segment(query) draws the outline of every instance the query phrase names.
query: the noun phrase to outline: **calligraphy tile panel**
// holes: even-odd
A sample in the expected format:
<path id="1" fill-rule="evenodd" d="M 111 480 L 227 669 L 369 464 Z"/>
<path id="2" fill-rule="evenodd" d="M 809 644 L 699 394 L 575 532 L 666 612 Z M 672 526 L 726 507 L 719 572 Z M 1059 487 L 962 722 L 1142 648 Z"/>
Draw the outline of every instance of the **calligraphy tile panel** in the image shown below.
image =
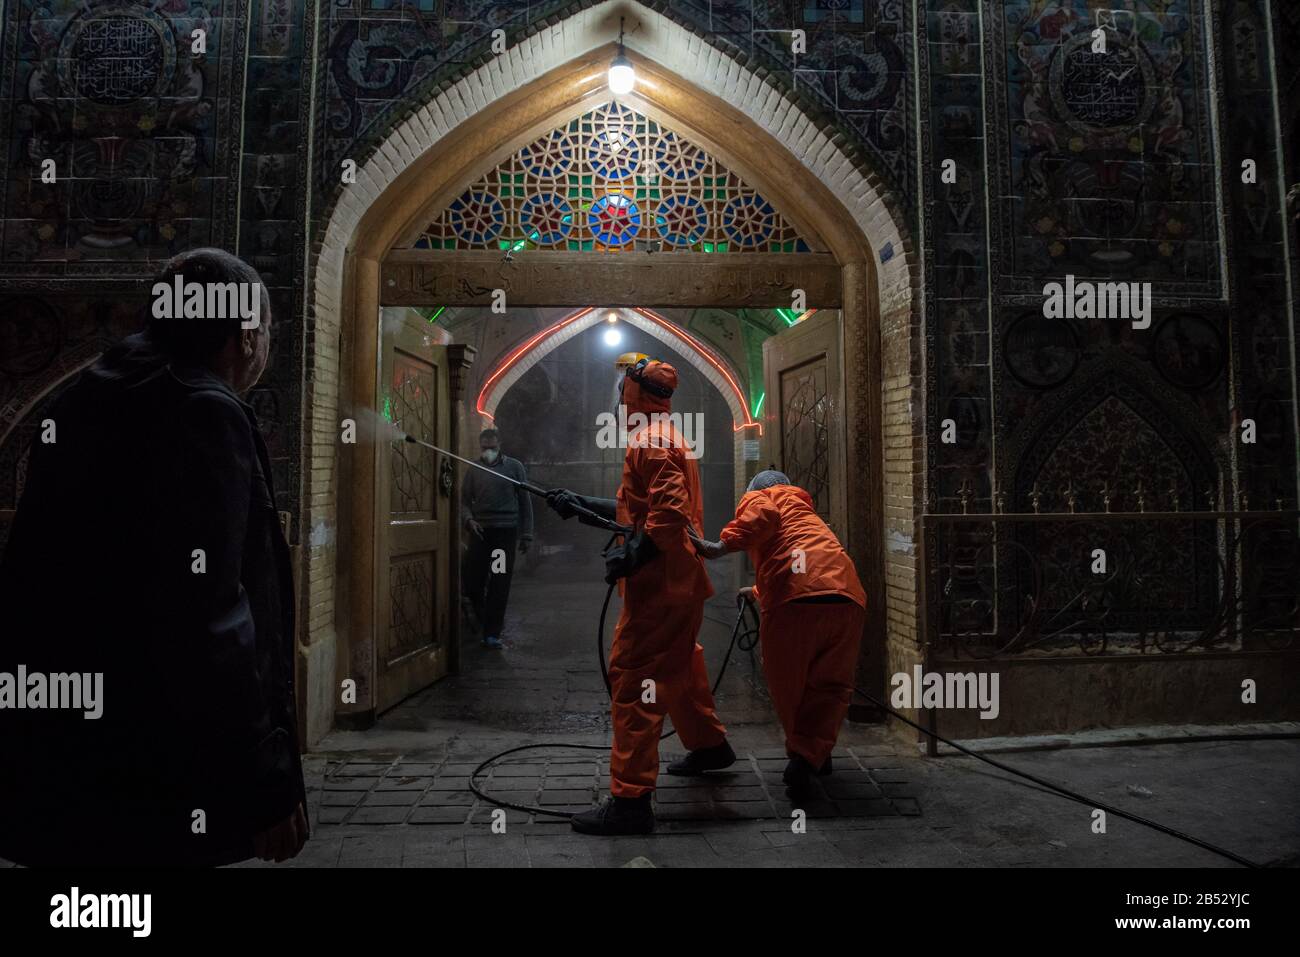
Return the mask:
<path id="1" fill-rule="evenodd" d="M 233 237 L 243 88 L 245 29 L 249 0 L 210 2 L 179 0 L 163 5 L 28 0 L 5 4 L 0 116 L 7 152 L 0 204 L 4 219 L 0 250 L 0 277 L 49 272 L 37 264 L 60 263 L 59 276 L 148 274 L 154 262 L 196 245 L 223 245 Z M 193 31 L 205 30 L 206 53 L 191 51 Z M 56 182 L 42 182 L 46 161 L 53 161 Z"/>
<path id="2" fill-rule="evenodd" d="M 999 294 L 1040 293 L 1046 277 L 1065 276 L 1153 281 L 1156 295 L 1218 298 L 1222 292 L 1215 182 L 1217 177 L 1210 119 L 1211 92 L 1202 0 L 1140 0 L 1104 9 L 1088 1 L 986 3 L 983 12 L 999 38 L 992 77 L 1005 117 L 991 129 L 999 140 L 998 214 L 1000 226 L 993 273 Z M 1104 31 L 1106 52 L 1094 52 L 1096 29 Z"/>

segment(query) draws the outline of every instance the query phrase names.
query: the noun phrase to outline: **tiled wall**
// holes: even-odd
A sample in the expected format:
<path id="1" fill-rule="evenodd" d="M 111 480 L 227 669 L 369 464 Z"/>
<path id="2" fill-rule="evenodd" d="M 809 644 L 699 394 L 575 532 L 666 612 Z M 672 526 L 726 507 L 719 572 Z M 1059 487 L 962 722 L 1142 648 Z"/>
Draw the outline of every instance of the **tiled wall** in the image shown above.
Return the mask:
<path id="1" fill-rule="evenodd" d="M 926 461 L 930 508 L 957 510 L 964 487 L 972 509 L 1023 508 L 1036 484 L 1047 508 L 1058 508 L 1063 475 L 1088 487 L 1082 507 L 1097 507 L 1099 484 L 1111 477 L 1132 496 L 1134 463 L 1189 491 L 1183 506 L 1204 504 L 1209 484 L 1256 505 L 1296 499 L 1293 304 L 1287 297 L 1274 84 L 1282 77 L 1280 126 L 1291 164 L 1296 164 L 1300 4 L 1259 0 L 1127 0 L 1107 28 L 1120 65 L 1099 61 L 1082 41 L 1098 23 L 1098 5 L 1084 0 L 687 0 L 649 5 L 770 78 L 812 115 L 837 127 L 840 145 L 889 189 L 923 255 L 923 314 L 885 307 L 881 319 L 887 366 L 908 371 L 885 383 L 887 541 L 894 542 L 889 585 L 907 590 L 914 462 Z M 277 317 L 275 365 L 254 399 L 271 441 L 282 509 L 301 511 L 303 429 L 313 412 L 302 407 L 305 352 L 337 350 L 332 336 L 315 341 L 305 270 L 338 197 L 338 165 L 346 157 L 359 164 L 436 85 L 484 61 L 492 28 L 504 28 L 510 41 L 592 5 L 590 1 L 529 3 L 486 0 L 166 0 L 131 20 L 112 3 L 12 0 L 4 5 L 0 119 L 6 157 L 0 221 L 0 432 L 39 409 L 41 396 L 133 323 L 142 279 L 175 251 L 204 243 L 235 248 L 264 273 Z M 1150 330 L 1106 321 L 1047 322 L 1041 318 L 1041 283 L 1069 274 L 1152 282 L 1157 307 Z M 23 472 L 21 427 L 0 443 L 0 509 L 11 506 Z M 1241 419 L 1254 418 L 1261 440 L 1249 448 L 1235 441 Z M 1242 184 L 1239 163 L 1249 157 L 1258 164 L 1258 183 Z M 38 182 L 43 158 L 55 159 L 58 183 Z M 807 31 L 807 53 L 789 52 L 793 29 Z M 950 417 L 957 426 L 954 444 L 940 442 L 940 423 Z M 195 28 L 207 30 L 207 54 L 189 50 Z M 912 323 L 923 322 L 924 350 L 912 347 Z M 956 183 L 940 178 L 945 159 L 955 160 Z M 912 397 L 923 375 L 924 406 Z"/>

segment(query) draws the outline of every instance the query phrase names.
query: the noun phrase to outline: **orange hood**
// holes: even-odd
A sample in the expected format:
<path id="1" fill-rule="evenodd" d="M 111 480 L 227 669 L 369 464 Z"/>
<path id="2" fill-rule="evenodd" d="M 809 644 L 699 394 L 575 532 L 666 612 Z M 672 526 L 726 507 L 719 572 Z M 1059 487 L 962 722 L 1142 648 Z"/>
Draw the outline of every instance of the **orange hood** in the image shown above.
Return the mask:
<path id="1" fill-rule="evenodd" d="M 658 396 L 646 391 L 637 380 L 628 377 L 624 379 L 622 400 L 627 409 L 628 416 L 638 412 L 648 416 L 654 413 L 667 413 L 671 411 L 671 399 Z M 642 374 L 644 380 L 674 391 L 678 384 L 678 377 L 674 368 L 669 364 L 654 360 L 646 366 Z"/>

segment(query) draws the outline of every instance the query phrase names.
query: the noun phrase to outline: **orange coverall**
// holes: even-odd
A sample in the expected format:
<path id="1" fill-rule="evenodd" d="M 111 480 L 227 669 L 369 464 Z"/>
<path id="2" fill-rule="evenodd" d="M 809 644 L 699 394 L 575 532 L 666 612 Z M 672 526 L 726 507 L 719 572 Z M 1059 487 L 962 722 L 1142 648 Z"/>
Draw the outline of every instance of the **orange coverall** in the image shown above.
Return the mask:
<path id="1" fill-rule="evenodd" d="M 624 604 L 615 632 L 609 664 L 612 695 L 611 793 L 618 797 L 636 798 L 654 790 L 658 771 L 658 743 L 665 714 L 669 716 L 683 744 L 689 751 L 721 745 L 727 733 L 716 714 L 701 647 L 696 640 L 703 619 L 704 603 L 714 592 L 704 566 L 685 532 L 689 523 L 699 532 L 703 526 L 702 497 L 697 463 L 688 457 L 685 439 L 670 423 L 660 420 L 629 433 L 622 481 L 617 496 L 617 521 L 644 530 L 658 547 L 658 555 L 619 584 Z M 628 416 L 670 411 L 670 401 L 644 392 L 634 379 L 626 379 L 622 390 Z M 675 389 L 678 377 L 670 365 L 652 361 L 642 374 L 649 380 Z M 653 680 L 653 702 L 645 684 Z"/>
<path id="2" fill-rule="evenodd" d="M 849 705 L 865 613 L 866 598 L 852 562 L 832 531 L 815 512 L 810 495 L 798 486 L 778 485 L 743 495 L 734 518 L 721 532 L 721 541 L 734 550 L 746 549 L 756 570 L 755 596 L 761 609 L 760 639 L 764 671 L 773 703 L 785 732 L 787 753 L 800 756 L 819 769 L 831 754 Z M 807 602 L 810 597 L 839 595 L 849 600 L 831 603 Z"/>

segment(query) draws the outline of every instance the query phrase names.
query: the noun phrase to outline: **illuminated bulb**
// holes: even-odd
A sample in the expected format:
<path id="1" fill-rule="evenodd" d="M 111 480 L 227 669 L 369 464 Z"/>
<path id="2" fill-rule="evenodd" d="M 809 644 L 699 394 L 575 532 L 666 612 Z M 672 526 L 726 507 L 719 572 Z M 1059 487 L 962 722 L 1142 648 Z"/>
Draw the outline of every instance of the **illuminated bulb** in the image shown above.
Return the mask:
<path id="1" fill-rule="evenodd" d="M 617 322 L 618 317 L 616 313 L 611 311 L 608 315 L 607 320 L 610 324 Z"/>
<path id="2" fill-rule="evenodd" d="M 613 95 L 624 95 L 631 92 L 635 84 L 635 74 L 632 62 L 625 56 L 620 46 L 620 51 L 612 61 L 608 73 L 608 85 Z"/>
<path id="3" fill-rule="evenodd" d="M 609 328 L 604 334 L 604 341 L 607 346 L 616 347 L 622 342 L 622 334 L 617 328 Z"/>

